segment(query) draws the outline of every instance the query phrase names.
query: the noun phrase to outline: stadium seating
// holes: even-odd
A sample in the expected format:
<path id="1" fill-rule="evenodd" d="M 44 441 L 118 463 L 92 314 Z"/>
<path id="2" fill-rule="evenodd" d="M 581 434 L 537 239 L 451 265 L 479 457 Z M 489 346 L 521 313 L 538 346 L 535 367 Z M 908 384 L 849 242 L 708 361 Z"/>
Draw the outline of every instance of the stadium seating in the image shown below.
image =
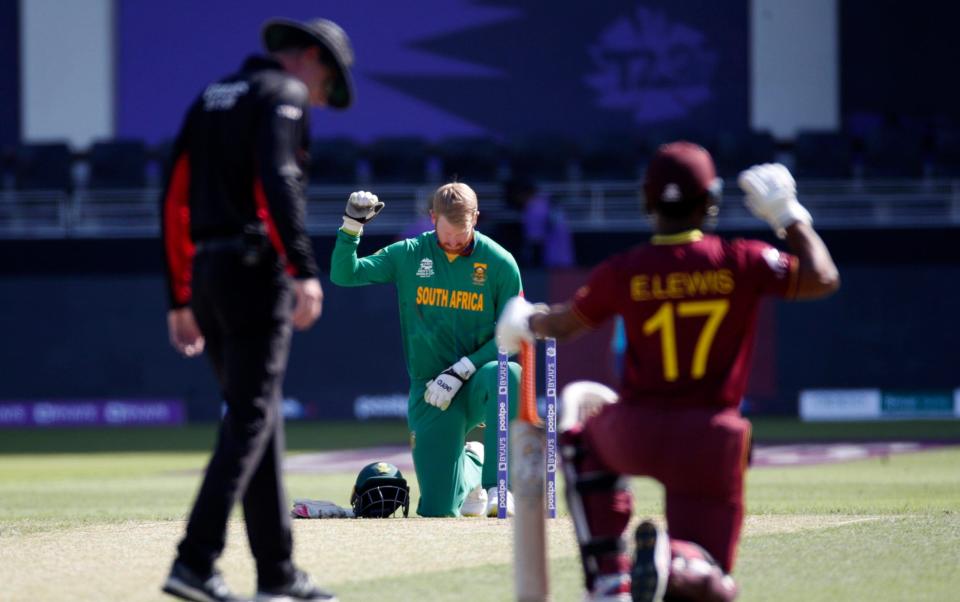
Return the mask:
<path id="1" fill-rule="evenodd" d="M 357 168 L 361 153 L 359 145 L 351 139 L 344 137 L 320 138 L 312 140 L 310 148 L 310 156 L 309 179 L 311 185 L 338 184 L 351 184 L 357 181 Z"/>
<path id="2" fill-rule="evenodd" d="M 440 141 L 436 146 L 436 152 L 441 164 L 441 172 L 444 180 L 449 181 L 455 179 L 469 183 L 486 182 L 494 182 L 502 179 L 505 161 L 502 148 L 495 140 L 485 137 L 450 137 Z"/>
<path id="3" fill-rule="evenodd" d="M 569 179 L 578 166 L 579 150 L 575 142 L 564 136 L 553 134 L 536 134 L 516 139 L 508 145 L 507 153 L 512 178 L 527 178 L 538 182 L 561 181 Z"/>
<path id="4" fill-rule="evenodd" d="M 385 137 L 377 140 L 366 147 L 365 152 L 369 160 L 372 173 L 371 178 L 374 183 L 389 183 L 422 182 L 427 178 L 428 146 L 424 139 L 417 137 Z"/>
<path id="5" fill-rule="evenodd" d="M 53 190 L 68 191 L 73 190 L 72 171 L 72 158 L 70 149 L 65 142 L 52 142 L 50 143 L 24 144 L 17 147 L 14 153 L 14 163 L 13 168 L 15 188 L 19 190 Z"/>
<path id="6" fill-rule="evenodd" d="M 874 178 L 920 178 L 924 173 L 925 162 L 929 153 L 923 133 L 912 128 L 886 127 L 867 134 L 864 138 L 864 176 Z"/>
<path id="7" fill-rule="evenodd" d="M 597 138 L 584 146 L 580 158 L 581 176 L 587 180 L 637 180 L 642 172 L 642 166 L 650 154 L 650 150 L 644 142 L 631 133 L 611 133 Z"/>
<path id="8" fill-rule="evenodd" d="M 146 146 L 142 140 L 110 140 L 95 142 L 90 149 L 88 158 L 89 164 L 89 172 L 88 189 L 127 189 L 142 188 L 146 183 L 148 158 Z"/>
<path id="9" fill-rule="evenodd" d="M 151 153 L 153 160 L 160 164 L 165 169 L 169 167 L 173 159 L 172 155 L 174 147 L 174 139 L 166 139 L 153 146 Z"/>
<path id="10" fill-rule="evenodd" d="M 737 133 L 723 132 L 715 137 L 714 147 L 713 151 L 718 173 L 725 178 L 734 180 L 741 170 L 755 164 L 772 162 L 776 160 L 777 147 L 773 136 L 768 132 L 743 132 Z"/>
<path id="11" fill-rule="evenodd" d="M 932 164 L 933 176 L 938 177 L 960 177 L 960 128 L 942 128 L 935 134 Z"/>
<path id="12" fill-rule="evenodd" d="M 851 139 L 846 135 L 830 131 L 801 131 L 794 140 L 795 176 L 803 178 L 850 178 L 853 172 L 853 144 Z"/>

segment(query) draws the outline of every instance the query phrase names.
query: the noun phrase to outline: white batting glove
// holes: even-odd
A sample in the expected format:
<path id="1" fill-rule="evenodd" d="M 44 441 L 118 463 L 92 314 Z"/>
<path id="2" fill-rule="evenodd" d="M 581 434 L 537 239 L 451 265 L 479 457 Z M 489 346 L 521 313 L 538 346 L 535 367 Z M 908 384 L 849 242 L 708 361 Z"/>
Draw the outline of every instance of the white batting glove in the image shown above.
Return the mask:
<path id="1" fill-rule="evenodd" d="M 745 204 L 755 216 L 767 222 L 779 237 L 783 238 L 785 229 L 796 222 L 801 222 L 812 225 L 812 216 L 797 200 L 795 180 L 786 167 L 780 163 L 754 165 L 739 175 L 738 182 L 745 195 Z"/>
<path id="2" fill-rule="evenodd" d="M 434 379 L 428 381 L 424 396 L 425 402 L 438 408 L 442 411 L 447 409 L 455 395 L 459 392 L 462 386 L 476 371 L 475 365 L 467 357 L 463 357 L 454 364 L 445 370 Z"/>
<path id="3" fill-rule="evenodd" d="M 518 353 L 522 341 L 533 342 L 535 338 L 529 326 L 530 317 L 535 313 L 545 310 L 545 306 L 532 304 L 522 297 L 517 296 L 508 300 L 501 314 L 496 326 L 496 334 L 497 344 L 499 348 L 509 354 Z"/>
<path id="4" fill-rule="evenodd" d="M 356 191 L 351 194 L 347 202 L 343 218 L 343 229 L 351 233 L 359 234 L 362 233 L 363 225 L 375 218 L 384 207 L 384 203 L 379 201 L 378 197 L 373 193 L 366 191 Z"/>

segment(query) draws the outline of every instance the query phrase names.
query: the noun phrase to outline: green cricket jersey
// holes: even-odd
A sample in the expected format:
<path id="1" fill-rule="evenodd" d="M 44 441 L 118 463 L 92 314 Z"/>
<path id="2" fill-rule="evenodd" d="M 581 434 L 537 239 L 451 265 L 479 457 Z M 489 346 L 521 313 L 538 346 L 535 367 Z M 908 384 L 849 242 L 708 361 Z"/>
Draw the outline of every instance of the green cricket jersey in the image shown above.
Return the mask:
<path id="1" fill-rule="evenodd" d="M 342 286 L 359 286 L 377 283 L 394 283 L 397 289 L 404 351 L 408 372 L 412 380 L 431 379 L 465 355 L 478 368 L 496 359 L 495 323 L 507 300 L 522 291 L 519 269 L 512 255 L 492 239 L 475 230 L 474 250 L 468 255 L 457 255 L 451 260 L 439 244 L 434 231 L 394 243 L 365 258 L 356 257 L 360 238 L 340 229 L 332 255 L 330 277 L 335 284 Z"/>

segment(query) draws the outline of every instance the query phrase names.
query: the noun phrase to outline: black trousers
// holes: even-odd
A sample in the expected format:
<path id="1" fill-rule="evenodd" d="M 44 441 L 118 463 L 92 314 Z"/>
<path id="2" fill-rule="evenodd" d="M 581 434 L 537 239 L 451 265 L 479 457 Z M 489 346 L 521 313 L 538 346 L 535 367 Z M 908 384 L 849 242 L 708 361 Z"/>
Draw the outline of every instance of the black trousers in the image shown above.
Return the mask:
<path id="1" fill-rule="evenodd" d="M 240 249 L 200 250 L 194 260 L 192 308 L 206 343 L 206 349 L 228 408 L 221 422 L 217 441 L 190 516 L 185 536 L 179 546 L 179 560 L 200 574 L 209 574 L 223 550 L 229 513 L 238 500 L 242 501 L 248 539 L 257 566 L 259 586 L 268 587 L 286 584 L 293 576 L 290 518 L 283 485 L 281 467 L 285 447 L 281 388 L 286 369 L 292 332 L 291 319 L 293 300 L 292 284 L 270 250 L 252 264 Z"/>

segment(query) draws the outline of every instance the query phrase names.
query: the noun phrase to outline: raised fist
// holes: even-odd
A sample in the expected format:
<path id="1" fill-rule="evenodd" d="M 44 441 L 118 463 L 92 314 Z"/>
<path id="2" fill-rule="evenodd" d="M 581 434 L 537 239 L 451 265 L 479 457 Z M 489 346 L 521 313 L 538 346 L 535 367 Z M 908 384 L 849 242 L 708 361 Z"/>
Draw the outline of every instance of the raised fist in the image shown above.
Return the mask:
<path id="1" fill-rule="evenodd" d="M 384 207 L 384 203 L 380 201 L 376 195 L 367 191 L 356 191 L 351 194 L 347 202 L 344 214 L 343 225 L 349 231 L 358 233 L 362 231 L 362 226 L 375 218 Z"/>
<path id="2" fill-rule="evenodd" d="M 739 185 L 746 195 L 744 203 L 755 216 L 767 222 L 781 238 L 785 229 L 796 222 L 812 224 L 812 219 L 808 211 L 797 200 L 795 180 L 786 167 L 778 163 L 768 163 L 754 166 L 742 172 L 738 179 Z"/>

